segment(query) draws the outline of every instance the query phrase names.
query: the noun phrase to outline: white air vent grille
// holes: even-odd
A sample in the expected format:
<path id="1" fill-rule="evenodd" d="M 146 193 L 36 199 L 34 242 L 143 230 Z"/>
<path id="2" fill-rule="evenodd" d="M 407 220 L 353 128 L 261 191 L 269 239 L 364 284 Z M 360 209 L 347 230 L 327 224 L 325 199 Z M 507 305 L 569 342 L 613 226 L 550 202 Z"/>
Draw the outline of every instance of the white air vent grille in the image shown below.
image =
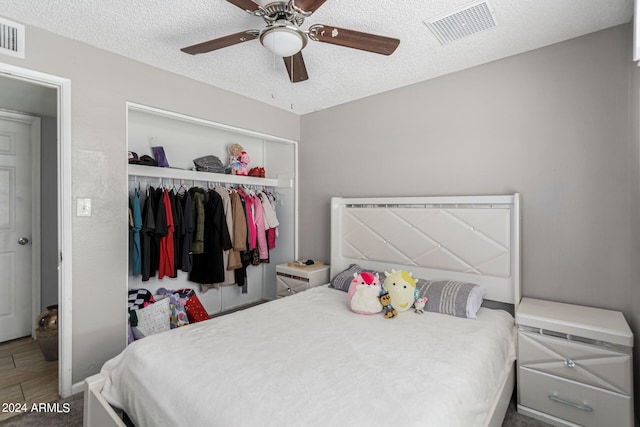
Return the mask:
<path id="1" fill-rule="evenodd" d="M 495 14 L 487 1 L 481 1 L 465 7 L 454 12 L 424 21 L 438 39 L 442 45 L 496 26 Z"/>
<path id="2" fill-rule="evenodd" d="M 23 58 L 25 57 L 25 27 L 22 25 L 5 19 L 0 17 L 0 53 Z"/>

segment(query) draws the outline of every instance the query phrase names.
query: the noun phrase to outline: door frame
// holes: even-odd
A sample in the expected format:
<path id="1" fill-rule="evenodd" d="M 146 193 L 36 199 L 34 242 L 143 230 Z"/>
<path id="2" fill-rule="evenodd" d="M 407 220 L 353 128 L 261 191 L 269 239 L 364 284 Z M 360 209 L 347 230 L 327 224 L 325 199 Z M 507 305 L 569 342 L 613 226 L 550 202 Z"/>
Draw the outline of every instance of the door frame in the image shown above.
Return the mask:
<path id="1" fill-rule="evenodd" d="M 31 269 L 32 273 L 31 296 L 31 314 L 30 319 L 34 322 L 41 310 L 41 228 L 40 177 L 41 173 L 40 168 L 41 121 L 40 117 L 24 113 L 4 110 L 0 110 L 0 118 L 22 123 L 28 125 L 30 130 L 31 162 L 30 166 L 31 170 L 31 197 L 32 201 L 31 214 L 31 232 L 29 237 L 31 241 Z M 32 323 L 31 334 L 32 338 L 36 339 L 35 330 L 35 324 Z"/>
<path id="2" fill-rule="evenodd" d="M 57 76 L 0 62 L 0 75 L 25 81 L 34 84 L 53 88 L 57 90 L 57 131 L 58 201 L 57 205 L 58 217 L 58 255 L 59 259 L 58 278 L 58 301 L 60 314 L 58 326 L 59 330 L 58 389 L 60 396 L 67 397 L 73 394 L 72 385 L 72 235 L 72 193 L 71 168 L 72 164 L 71 147 L 71 80 Z"/>

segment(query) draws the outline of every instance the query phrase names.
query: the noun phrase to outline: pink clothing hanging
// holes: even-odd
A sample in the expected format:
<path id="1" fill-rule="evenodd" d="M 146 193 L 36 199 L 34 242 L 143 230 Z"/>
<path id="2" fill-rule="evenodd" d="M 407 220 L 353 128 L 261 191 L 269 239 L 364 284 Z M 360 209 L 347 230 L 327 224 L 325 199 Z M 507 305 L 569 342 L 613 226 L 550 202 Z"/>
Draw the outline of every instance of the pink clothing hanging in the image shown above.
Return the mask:
<path id="1" fill-rule="evenodd" d="M 256 233 L 255 222 L 253 216 L 253 198 L 245 194 L 239 187 L 236 191 L 245 201 L 247 220 L 247 226 L 249 234 L 249 249 L 255 249 L 257 245 L 257 238 Z"/>
<path id="2" fill-rule="evenodd" d="M 255 222 L 257 238 L 257 244 L 259 259 L 265 260 L 269 258 L 267 240 L 265 230 L 265 222 L 264 213 L 260 199 L 258 196 L 254 196 L 253 198 L 255 214 L 254 218 Z"/>

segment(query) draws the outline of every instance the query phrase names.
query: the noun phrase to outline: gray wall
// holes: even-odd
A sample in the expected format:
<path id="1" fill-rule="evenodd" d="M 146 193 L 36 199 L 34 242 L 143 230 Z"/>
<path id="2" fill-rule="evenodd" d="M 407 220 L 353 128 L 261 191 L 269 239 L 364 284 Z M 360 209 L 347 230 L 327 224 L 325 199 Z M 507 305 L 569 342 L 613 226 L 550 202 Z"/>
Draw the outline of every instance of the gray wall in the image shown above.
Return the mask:
<path id="1" fill-rule="evenodd" d="M 631 60 L 631 25 L 624 25 L 354 102 L 301 117 L 300 170 L 300 256 L 328 260 L 330 255 L 329 234 L 329 205 L 331 196 L 464 195 L 522 193 L 522 267 L 524 296 L 621 310 L 639 335 L 640 298 L 638 266 L 638 125 L 634 127 L 634 139 L 630 135 L 630 73 L 635 75 L 634 103 L 638 95 L 638 70 Z M 636 362 L 636 378 L 640 368 Z"/>
<path id="2" fill-rule="evenodd" d="M 291 113 L 124 58 L 73 40 L 67 39 L 34 27 L 27 27 L 26 60 L 3 56 L 3 62 L 71 79 L 72 187 L 73 206 L 76 198 L 93 198 L 92 217 L 72 217 L 73 272 L 73 304 L 72 381 L 77 382 L 97 372 L 105 361 L 119 352 L 125 345 L 127 257 L 128 234 L 126 217 L 127 212 L 126 141 L 126 101 L 131 101 L 290 139 L 299 140 L 299 117 Z"/>

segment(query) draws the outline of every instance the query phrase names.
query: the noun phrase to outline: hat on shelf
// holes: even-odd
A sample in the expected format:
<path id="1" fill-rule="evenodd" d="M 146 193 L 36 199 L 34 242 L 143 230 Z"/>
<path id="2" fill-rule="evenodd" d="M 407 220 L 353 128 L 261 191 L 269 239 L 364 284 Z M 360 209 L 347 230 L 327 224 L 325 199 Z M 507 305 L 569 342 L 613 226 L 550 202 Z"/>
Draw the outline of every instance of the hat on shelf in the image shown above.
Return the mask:
<path id="1" fill-rule="evenodd" d="M 152 157 L 148 155 L 144 155 L 142 156 L 141 156 L 138 163 L 141 165 L 154 166 L 158 166 L 158 162 Z"/>

